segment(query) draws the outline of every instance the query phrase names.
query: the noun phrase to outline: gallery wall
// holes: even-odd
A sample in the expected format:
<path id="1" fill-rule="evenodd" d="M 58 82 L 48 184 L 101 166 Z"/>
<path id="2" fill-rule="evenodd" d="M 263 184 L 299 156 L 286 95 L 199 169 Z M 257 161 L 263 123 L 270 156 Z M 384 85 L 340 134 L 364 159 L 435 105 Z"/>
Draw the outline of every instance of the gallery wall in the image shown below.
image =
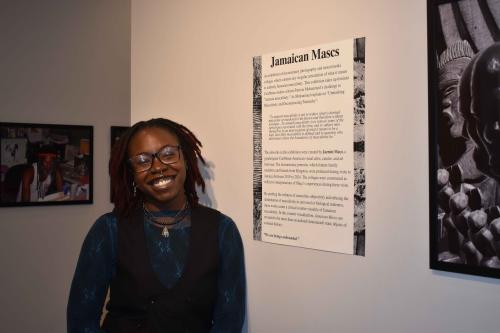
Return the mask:
<path id="1" fill-rule="evenodd" d="M 0 208 L 0 319 L 2 332 L 66 332 L 65 312 L 69 288 L 83 238 L 97 217 L 111 209 L 107 168 L 110 135 L 109 130 L 111 125 L 130 125 L 130 2 L 119 0 L 100 1 L 96 0 L 76 1 L 59 0 L 41 1 L 0 1 L 0 121 L 63 124 L 94 125 L 94 205 L 9 208 Z"/>
<path id="2" fill-rule="evenodd" d="M 249 2 L 222 0 L 209 2 L 184 0 L 158 1 L 132 1 L 131 122 L 160 116 L 172 118 L 190 127 L 201 139 L 209 166 L 209 189 L 204 200 L 234 218 L 242 235 L 245 247 L 248 288 L 248 331 L 253 333 L 268 332 L 498 332 L 498 280 L 432 271 L 428 267 L 428 171 L 426 2 L 422 1 L 383 0 L 379 1 L 271 1 L 257 0 Z M 252 56 L 362 36 L 367 37 L 366 52 L 366 173 L 367 177 L 366 258 L 256 242 L 252 238 Z"/>
<path id="3" fill-rule="evenodd" d="M 2 332 L 66 332 L 65 311 L 70 282 L 83 238 L 95 219 L 110 209 L 107 170 L 109 127 L 158 116 L 170 117 L 187 125 L 201 138 L 209 165 L 207 193 L 203 200 L 231 216 L 239 227 L 245 247 L 248 288 L 248 332 L 498 332 L 498 280 L 428 270 L 428 239 L 426 21 L 425 1 L 275 1 L 256 0 L 251 2 L 173 0 L 131 1 L 108 0 L 66 1 L 60 0 L 38 1 L 0 1 L 0 121 L 94 125 L 94 204 L 81 206 L 0 208 L 0 300 Z M 366 258 L 262 243 L 252 241 L 252 56 L 361 36 L 367 37 L 367 125 L 366 129 L 367 201 L 367 229 Z"/>

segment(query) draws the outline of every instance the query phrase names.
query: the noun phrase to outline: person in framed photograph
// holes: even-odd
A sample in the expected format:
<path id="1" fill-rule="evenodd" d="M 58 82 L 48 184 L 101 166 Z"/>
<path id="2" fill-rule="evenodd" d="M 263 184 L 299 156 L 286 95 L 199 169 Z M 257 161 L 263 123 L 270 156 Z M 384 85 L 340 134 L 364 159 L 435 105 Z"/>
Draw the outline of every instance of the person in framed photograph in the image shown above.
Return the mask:
<path id="1" fill-rule="evenodd" d="M 196 186 L 204 190 L 205 184 L 197 162 L 205 163 L 200 151 L 201 143 L 189 129 L 171 120 L 158 118 L 137 123 L 125 132 L 114 147 L 110 161 L 110 172 L 115 209 L 97 220 L 86 237 L 78 261 L 70 292 L 67 311 L 68 332 L 240 332 L 245 318 L 246 289 L 242 240 L 235 224 L 228 216 L 199 203 Z M 106 307 L 107 312 L 100 324 L 108 288 L 110 292 Z"/>
<path id="2" fill-rule="evenodd" d="M 45 145 L 40 147 L 40 148 L 36 154 L 36 161 L 30 165 L 24 167 L 21 177 L 21 181 L 17 199 L 18 202 L 34 202 L 42 200 L 48 195 L 54 193 L 63 191 L 63 179 L 61 170 L 58 164 L 58 157 L 57 150 L 51 145 Z"/>

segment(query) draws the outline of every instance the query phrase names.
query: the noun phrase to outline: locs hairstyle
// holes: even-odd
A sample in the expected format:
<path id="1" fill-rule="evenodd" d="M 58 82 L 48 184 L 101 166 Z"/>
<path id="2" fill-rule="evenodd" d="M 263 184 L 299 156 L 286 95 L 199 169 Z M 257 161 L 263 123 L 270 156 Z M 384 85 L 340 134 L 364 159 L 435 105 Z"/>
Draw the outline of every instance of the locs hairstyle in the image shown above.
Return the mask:
<path id="1" fill-rule="evenodd" d="M 142 205 L 143 195 L 139 190 L 134 197 L 133 190 L 133 172 L 130 167 L 128 161 L 128 148 L 130 141 L 136 133 L 144 129 L 151 128 L 161 128 L 173 134 L 178 138 L 181 150 L 187 167 L 186 178 L 184 186 L 185 192 L 188 202 L 192 207 L 197 207 L 199 199 L 196 190 L 196 185 L 200 186 L 203 192 L 205 191 L 205 183 L 201 175 L 198 165 L 198 160 L 205 164 L 201 151 L 202 144 L 190 130 L 184 126 L 168 119 L 160 118 L 156 118 L 146 121 L 142 121 L 135 124 L 124 133 L 113 147 L 109 164 L 109 170 L 111 181 L 111 187 L 115 208 L 115 213 L 121 218 L 129 216 L 131 213 Z"/>

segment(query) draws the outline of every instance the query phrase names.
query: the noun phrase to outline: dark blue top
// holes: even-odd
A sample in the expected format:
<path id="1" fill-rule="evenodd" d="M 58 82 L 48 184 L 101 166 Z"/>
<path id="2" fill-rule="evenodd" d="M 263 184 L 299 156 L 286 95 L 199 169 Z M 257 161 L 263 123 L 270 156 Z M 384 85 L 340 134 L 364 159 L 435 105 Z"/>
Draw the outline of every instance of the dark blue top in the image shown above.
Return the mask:
<path id="1" fill-rule="evenodd" d="M 109 285 L 116 272 L 117 244 L 117 219 L 111 212 L 100 217 L 91 228 L 83 244 L 71 287 L 67 311 L 67 324 L 69 333 L 101 333 L 100 320 Z M 224 332 L 241 332 L 245 315 L 245 279 L 243 249 L 241 238 L 234 222 L 228 217 L 222 214 L 218 232 L 219 242 L 218 294 L 213 316 L 214 324 L 211 332 L 215 333 Z M 147 222 L 144 222 L 147 245 L 152 267 L 159 279 L 166 288 L 170 288 L 175 284 L 182 274 L 188 253 L 191 227 L 190 218 L 169 229 L 169 237 L 163 237 L 159 228 Z M 177 211 L 165 211 L 153 214 L 159 216 L 174 216 Z"/>

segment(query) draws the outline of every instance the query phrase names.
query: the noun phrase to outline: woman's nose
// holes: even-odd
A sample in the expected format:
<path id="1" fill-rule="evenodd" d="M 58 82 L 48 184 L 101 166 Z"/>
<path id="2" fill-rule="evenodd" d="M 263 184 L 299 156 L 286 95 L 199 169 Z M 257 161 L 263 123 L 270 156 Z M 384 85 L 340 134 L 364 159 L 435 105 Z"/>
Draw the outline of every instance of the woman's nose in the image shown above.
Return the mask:
<path id="1" fill-rule="evenodd" d="M 158 157 L 155 154 L 152 158 L 151 167 L 151 171 L 154 171 L 159 172 L 166 169 L 167 165 L 166 165 L 160 161 Z"/>

